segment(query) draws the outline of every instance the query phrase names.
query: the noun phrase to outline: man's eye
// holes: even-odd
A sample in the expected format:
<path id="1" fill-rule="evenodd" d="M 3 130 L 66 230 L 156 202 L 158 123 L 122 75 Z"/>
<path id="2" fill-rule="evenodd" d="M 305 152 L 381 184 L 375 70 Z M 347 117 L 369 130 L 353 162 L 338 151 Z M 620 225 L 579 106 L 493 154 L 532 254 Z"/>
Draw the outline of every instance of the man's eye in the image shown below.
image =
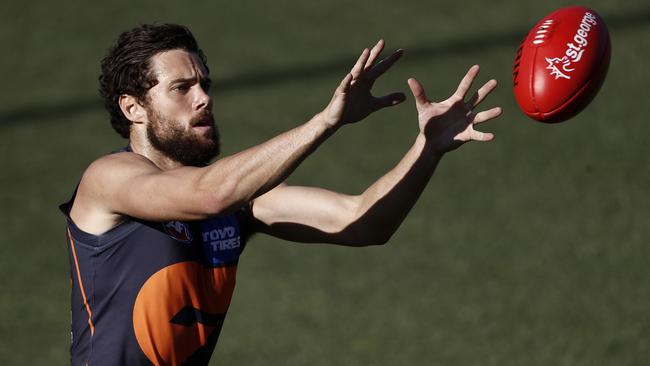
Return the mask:
<path id="1" fill-rule="evenodd" d="M 190 87 L 187 85 L 186 85 L 182 84 L 184 85 L 179 85 L 174 87 L 173 90 L 185 93 L 185 92 L 189 91 Z"/>

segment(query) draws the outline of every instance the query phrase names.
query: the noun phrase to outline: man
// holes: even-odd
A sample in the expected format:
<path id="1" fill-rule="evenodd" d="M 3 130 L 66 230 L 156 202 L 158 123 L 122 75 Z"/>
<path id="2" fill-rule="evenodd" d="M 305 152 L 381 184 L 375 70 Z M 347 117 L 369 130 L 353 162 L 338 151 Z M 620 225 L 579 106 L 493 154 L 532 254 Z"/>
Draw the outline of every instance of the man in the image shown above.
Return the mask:
<path id="1" fill-rule="evenodd" d="M 413 145 L 398 164 L 359 195 L 351 196 L 322 189 L 286 185 L 282 183 L 316 147 L 346 124 L 357 122 L 379 109 L 401 103 L 406 97 L 399 92 L 378 98 L 371 95 L 372 84 L 401 57 L 401 49 L 377 63 L 384 41 L 362 52 L 353 68 L 341 81 L 328 105 L 309 121 L 266 142 L 210 163 L 219 154 L 219 138 L 212 114 L 209 73 L 204 56 L 189 30 L 181 25 L 144 25 L 123 33 L 102 62 L 101 90 L 115 130 L 130 141 L 127 148 L 94 161 L 86 170 L 71 200 L 60 207 L 68 219 L 68 236 L 72 278 L 72 364 L 207 364 L 217 341 L 232 296 L 238 260 L 248 237 L 257 231 L 293 241 L 330 243 L 354 246 L 384 244 L 396 230 L 425 187 L 443 154 L 469 141 L 490 141 L 494 135 L 476 131 L 473 126 L 501 115 L 500 107 L 477 113 L 473 111 L 497 85 L 492 79 L 467 99 L 467 93 L 478 72 L 478 66 L 471 67 L 454 94 L 443 102 L 431 104 L 418 80 L 408 79 L 418 110 L 419 133 Z"/>

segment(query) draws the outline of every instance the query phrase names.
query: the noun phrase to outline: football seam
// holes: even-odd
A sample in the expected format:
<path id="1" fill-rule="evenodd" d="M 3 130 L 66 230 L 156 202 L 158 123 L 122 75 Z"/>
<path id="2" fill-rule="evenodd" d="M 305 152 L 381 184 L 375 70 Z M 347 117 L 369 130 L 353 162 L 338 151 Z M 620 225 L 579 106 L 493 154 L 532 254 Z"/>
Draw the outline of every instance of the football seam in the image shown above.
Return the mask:
<path id="1" fill-rule="evenodd" d="M 540 47 L 534 46 L 534 51 L 533 56 L 530 60 L 531 64 L 530 70 L 531 70 L 529 77 L 528 83 L 527 83 L 531 97 L 532 104 L 534 109 L 531 113 L 541 118 L 541 112 L 538 105 L 536 101 L 536 97 L 534 87 L 534 76 L 536 72 L 536 63 L 538 48 Z"/>
<path id="2" fill-rule="evenodd" d="M 578 97 L 579 97 L 584 90 L 592 83 L 592 79 L 587 79 L 585 83 L 563 103 L 554 109 L 550 111 L 546 112 L 539 112 L 542 117 L 544 118 L 553 116 L 557 111 L 561 110 L 571 103 Z"/>
<path id="3" fill-rule="evenodd" d="M 583 91 L 593 83 L 593 78 L 590 77 L 586 79 L 582 86 L 567 99 L 563 103 L 552 110 L 547 112 L 543 112 L 539 111 L 538 112 L 543 119 L 545 119 L 553 116 L 557 111 L 561 110 L 571 103 L 579 96 L 580 96 Z M 609 44 L 610 40 L 608 39 L 608 46 L 603 50 L 601 56 L 596 64 L 599 64 L 603 62 L 607 55 L 607 48 L 611 47 Z"/>

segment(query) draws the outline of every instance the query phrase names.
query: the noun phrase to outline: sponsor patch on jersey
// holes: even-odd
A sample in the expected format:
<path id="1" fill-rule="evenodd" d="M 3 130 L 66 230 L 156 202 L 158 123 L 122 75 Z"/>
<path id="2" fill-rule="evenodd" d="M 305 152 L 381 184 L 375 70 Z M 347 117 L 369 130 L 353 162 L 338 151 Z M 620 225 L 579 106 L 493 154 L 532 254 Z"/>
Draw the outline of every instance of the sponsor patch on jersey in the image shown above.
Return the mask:
<path id="1" fill-rule="evenodd" d="M 234 215 L 223 217 L 217 217 L 201 222 L 201 231 L 203 247 L 205 256 L 208 263 L 213 266 L 221 266 L 236 263 L 242 251 L 242 240 L 238 223 Z"/>
<path id="2" fill-rule="evenodd" d="M 188 243 L 192 242 L 192 236 L 191 231 L 189 225 L 179 221 L 170 221 L 163 225 L 164 229 L 167 233 L 170 236 L 174 239 L 181 242 Z"/>

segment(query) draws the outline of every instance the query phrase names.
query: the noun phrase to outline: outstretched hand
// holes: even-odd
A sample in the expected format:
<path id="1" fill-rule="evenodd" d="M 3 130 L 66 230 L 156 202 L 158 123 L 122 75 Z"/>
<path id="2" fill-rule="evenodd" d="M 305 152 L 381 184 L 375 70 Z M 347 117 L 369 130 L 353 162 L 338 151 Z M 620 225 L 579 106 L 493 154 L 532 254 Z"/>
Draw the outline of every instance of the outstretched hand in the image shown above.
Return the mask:
<path id="1" fill-rule="evenodd" d="M 473 110 L 498 86 L 496 80 L 492 79 L 486 83 L 465 102 L 466 96 L 479 71 L 479 65 L 474 65 L 469 70 L 460 83 L 455 93 L 445 101 L 435 103 L 430 101 L 426 95 L 423 87 L 414 77 L 408 80 L 409 86 L 415 98 L 420 130 L 437 152 L 442 153 L 456 149 L 467 141 L 491 141 L 495 136 L 491 133 L 486 133 L 475 130 L 473 126 L 500 116 L 503 110 L 498 106 L 478 113 Z"/>
<path id="2" fill-rule="evenodd" d="M 380 40 L 371 50 L 365 48 L 354 66 L 341 82 L 337 88 L 329 104 L 321 114 L 332 126 L 336 126 L 348 123 L 353 123 L 363 119 L 373 112 L 386 107 L 396 105 L 404 101 L 406 96 L 402 93 L 394 93 L 380 97 L 376 97 L 371 94 L 371 90 L 376 80 L 383 74 L 401 57 L 403 50 L 399 49 L 389 56 L 376 63 L 377 58 L 384 47 L 384 41 Z"/>

